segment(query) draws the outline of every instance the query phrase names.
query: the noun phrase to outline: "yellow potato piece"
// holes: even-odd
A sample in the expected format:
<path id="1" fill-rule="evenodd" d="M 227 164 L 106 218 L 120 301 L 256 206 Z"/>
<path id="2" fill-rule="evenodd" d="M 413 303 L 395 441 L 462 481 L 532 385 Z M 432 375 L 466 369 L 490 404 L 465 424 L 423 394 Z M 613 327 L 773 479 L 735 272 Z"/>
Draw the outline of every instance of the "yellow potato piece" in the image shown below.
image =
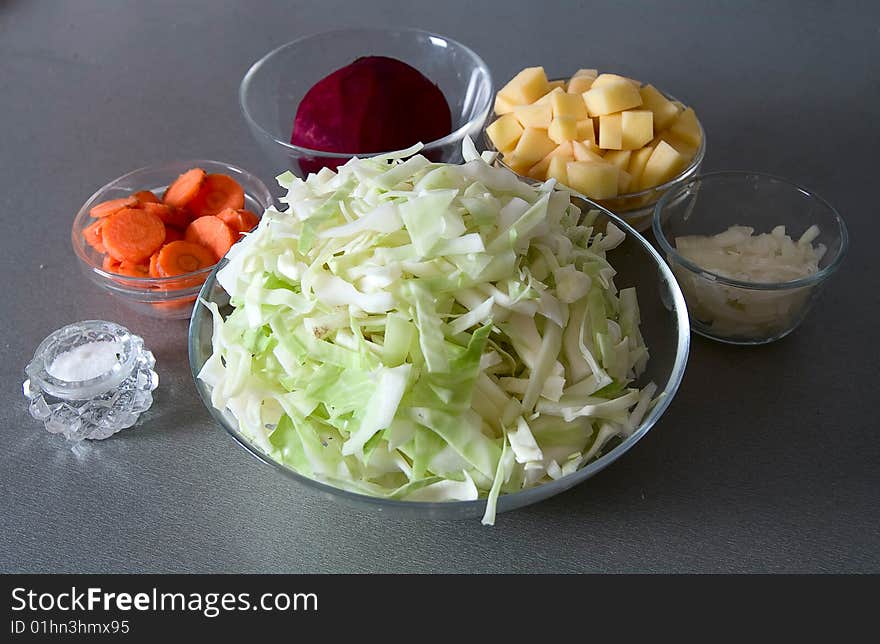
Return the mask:
<path id="1" fill-rule="evenodd" d="M 649 142 L 650 142 L 654 135 L 653 124 L 653 114 L 651 110 L 635 109 L 622 112 L 621 117 L 622 139 L 622 149 L 627 150 L 633 150 L 641 148 Z"/>
<path id="2" fill-rule="evenodd" d="M 600 152 L 599 148 L 595 148 L 588 142 L 582 142 L 574 141 L 572 145 L 574 159 L 578 161 L 586 161 L 605 162 L 603 156 L 598 152 Z"/>
<path id="3" fill-rule="evenodd" d="M 531 104 L 550 90 L 549 84 L 543 67 L 530 67 L 522 70 L 502 88 L 501 93 L 518 105 L 524 105 Z"/>
<path id="4" fill-rule="evenodd" d="M 603 155 L 603 159 L 607 162 L 615 165 L 622 170 L 626 170 L 633 151 L 627 150 L 610 150 Z"/>
<path id="5" fill-rule="evenodd" d="M 573 94 L 582 94 L 591 88 L 595 77 L 587 76 L 573 76 L 569 81 L 567 88 L 567 92 Z"/>
<path id="6" fill-rule="evenodd" d="M 566 88 L 566 80 L 555 80 L 553 81 L 549 81 L 547 85 L 551 88 L 550 92 L 551 91 L 558 88 L 565 92 Z"/>
<path id="7" fill-rule="evenodd" d="M 655 88 L 651 84 L 641 87 L 639 91 L 642 98 L 642 106 L 653 113 L 653 121 L 655 130 L 660 131 L 666 129 L 676 118 L 679 112 L 678 107 Z"/>
<path id="8" fill-rule="evenodd" d="M 632 177 L 629 173 L 620 168 L 618 176 L 618 183 L 617 187 L 618 191 L 618 195 L 627 193 L 629 190 L 632 183 Z"/>
<path id="9" fill-rule="evenodd" d="M 595 143 L 595 133 L 593 120 L 589 118 L 585 118 L 585 119 L 577 121 L 576 128 L 577 126 L 577 131 L 576 140 L 580 141 L 584 141 L 586 140 Z"/>
<path id="10" fill-rule="evenodd" d="M 548 128 L 552 119 L 552 108 L 549 103 L 541 104 L 537 104 L 518 106 L 514 108 L 513 114 L 523 127 L 543 128 L 544 129 Z"/>
<path id="11" fill-rule="evenodd" d="M 537 180 L 544 181 L 547 177 L 550 164 L 553 158 L 558 157 L 568 160 L 574 160 L 571 142 L 566 141 L 558 146 L 540 161 L 529 169 L 528 174 L 529 177 Z"/>
<path id="12" fill-rule="evenodd" d="M 617 195 L 617 190 L 619 170 L 616 166 L 604 162 L 584 161 L 571 161 L 566 164 L 567 180 L 567 185 L 579 192 L 594 199 L 607 199 Z"/>
<path id="13" fill-rule="evenodd" d="M 615 81 L 596 88 L 595 81 L 592 88 L 582 95 L 588 109 L 589 116 L 601 116 L 640 106 L 642 102 L 638 89 L 632 82 L 624 81 Z"/>
<path id="14" fill-rule="evenodd" d="M 547 131 L 539 128 L 526 127 L 523 132 L 514 150 L 513 154 L 517 160 L 525 165 L 527 170 L 557 147 L 557 144 L 552 141 L 547 135 Z"/>
<path id="15" fill-rule="evenodd" d="M 583 95 L 560 92 L 552 95 L 551 102 L 554 118 L 562 116 L 571 117 L 576 120 L 582 120 L 587 118 L 587 109 L 582 96 Z"/>
<path id="16" fill-rule="evenodd" d="M 551 105 L 552 110 L 552 105 L 551 101 L 554 96 L 560 93 L 565 93 L 564 89 L 558 87 L 554 87 L 544 95 L 537 100 L 534 104 L 537 105 L 545 105 L 543 104 Z"/>
<path id="17" fill-rule="evenodd" d="M 568 159 L 560 156 L 556 156 L 551 159 L 547 173 L 547 178 L 552 178 L 556 179 L 558 183 L 568 185 L 568 178 L 567 169 Z"/>
<path id="18" fill-rule="evenodd" d="M 619 150 L 623 148 L 622 115 L 618 113 L 599 116 L 599 139 L 598 143 L 599 147 L 606 150 L 610 149 Z"/>
<path id="19" fill-rule="evenodd" d="M 681 140 L 695 147 L 700 146 L 701 136 L 701 131 L 699 123 L 693 108 L 686 108 L 676 119 L 669 128 L 669 133 Z"/>
<path id="20" fill-rule="evenodd" d="M 553 119 L 548 130 L 548 137 L 559 145 L 565 141 L 571 141 L 577 139 L 577 122 L 573 116 L 558 116 Z"/>
<path id="21" fill-rule="evenodd" d="M 644 189 L 656 186 L 670 180 L 686 166 L 686 159 L 674 148 L 666 142 L 661 140 L 653 151 L 646 164 L 639 183 L 640 189 Z"/>
<path id="22" fill-rule="evenodd" d="M 499 92 L 496 96 L 494 104 L 494 110 L 495 114 L 500 116 L 506 114 L 513 112 L 513 111 L 516 106 L 508 97 Z"/>
<path id="23" fill-rule="evenodd" d="M 619 82 L 627 82 L 638 87 L 640 83 L 630 78 L 610 73 L 604 73 L 597 76 L 593 82 L 593 87 L 600 87 Z"/>
<path id="24" fill-rule="evenodd" d="M 634 188 L 640 184 L 640 180 L 648 160 L 653 152 L 653 147 L 647 146 L 639 150 L 632 151 L 626 170 L 632 179 L 630 187 Z"/>
<path id="25" fill-rule="evenodd" d="M 495 121 L 487 127 L 486 132 L 492 142 L 498 150 L 505 153 L 513 150 L 523 132 L 523 128 L 513 114 L 506 114 Z"/>

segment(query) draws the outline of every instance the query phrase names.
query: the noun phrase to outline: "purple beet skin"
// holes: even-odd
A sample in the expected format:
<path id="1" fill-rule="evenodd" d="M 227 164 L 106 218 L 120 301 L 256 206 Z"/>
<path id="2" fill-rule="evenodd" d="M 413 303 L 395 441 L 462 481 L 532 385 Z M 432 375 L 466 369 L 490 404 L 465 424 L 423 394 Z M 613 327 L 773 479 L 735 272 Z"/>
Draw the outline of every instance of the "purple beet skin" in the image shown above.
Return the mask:
<path id="1" fill-rule="evenodd" d="M 447 101 L 439 88 L 416 69 L 396 59 L 378 56 L 357 58 L 353 63 L 334 72 L 317 83 L 309 90 L 298 107 L 291 139 L 292 144 L 316 150 L 354 154 L 377 153 L 403 149 L 421 141 L 425 143 L 444 137 L 452 131 L 451 114 Z M 314 158 L 301 163 L 303 172 L 313 172 L 324 166 L 334 166 L 329 159 Z"/>

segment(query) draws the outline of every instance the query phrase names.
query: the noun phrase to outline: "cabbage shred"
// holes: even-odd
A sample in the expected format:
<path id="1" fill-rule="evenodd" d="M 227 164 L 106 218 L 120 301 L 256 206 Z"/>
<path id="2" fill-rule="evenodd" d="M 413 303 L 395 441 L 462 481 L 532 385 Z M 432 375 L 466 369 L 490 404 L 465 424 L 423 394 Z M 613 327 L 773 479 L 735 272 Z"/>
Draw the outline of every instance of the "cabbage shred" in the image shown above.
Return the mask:
<path id="1" fill-rule="evenodd" d="M 334 172 L 326 168 L 302 181 L 289 173 L 279 177 L 287 210 L 268 209 L 257 228 L 231 250 L 216 279 L 229 294 L 232 311 L 225 319 L 213 302 L 213 353 L 198 376 L 211 387 L 213 405 L 234 415 L 242 432 L 271 457 L 312 478 L 361 494 L 413 501 L 488 500 L 483 523 L 493 524 L 498 496 L 558 479 L 597 457 L 610 438 L 628 436 L 643 418 L 656 388 L 652 384 L 640 390 L 633 384 L 646 367 L 648 352 L 640 332 L 635 289 L 617 290 L 606 254 L 623 240 L 623 233 L 609 222 L 602 233 L 593 229 L 597 211 L 582 213 L 551 181 L 535 188 L 489 163 L 466 144 L 464 165 L 433 163 L 411 149 L 389 156 L 352 160 Z"/>

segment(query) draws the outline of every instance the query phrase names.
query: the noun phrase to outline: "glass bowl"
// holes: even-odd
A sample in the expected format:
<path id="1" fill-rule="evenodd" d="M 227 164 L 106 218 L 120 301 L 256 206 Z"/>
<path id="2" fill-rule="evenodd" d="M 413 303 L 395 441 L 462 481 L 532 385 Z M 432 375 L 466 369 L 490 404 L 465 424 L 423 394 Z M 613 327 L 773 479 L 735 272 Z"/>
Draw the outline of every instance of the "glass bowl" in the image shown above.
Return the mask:
<path id="1" fill-rule="evenodd" d="M 802 322 L 825 282 L 839 267 L 848 247 L 848 233 L 842 218 L 830 204 L 817 195 L 785 179 L 760 173 L 727 171 L 710 173 L 696 177 L 666 193 L 655 206 L 653 229 L 656 239 L 676 277 L 687 300 L 693 330 L 700 335 L 731 344 L 753 345 L 771 342 L 787 335 Z M 827 250 L 819 262 L 817 272 L 803 278 L 780 282 L 752 282 L 729 278 L 696 265 L 676 250 L 675 237 L 687 235 L 716 235 L 735 225 L 753 227 L 755 234 L 768 233 L 776 226 L 784 225 L 786 234 L 796 241 L 814 223 L 821 231 L 813 243 L 824 245 Z"/>
<path id="2" fill-rule="evenodd" d="M 618 215 L 639 232 L 644 232 L 650 228 L 655 204 L 668 190 L 675 188 L 699 173 L 706 153 L 706 135 L 701 122 L 698 118 L 701 133 L 700 144 L 695 155 L 686 168 L 673 178 L 666 182 L 640 191 L 622 194 L 606 200 L 596 200 L 600 204 Z M 483 135 L 483 143 L 489 151 L 497 151 L 484 128 Z M 517 173 L 518 178 L 533 184 L 540 182 L 525 175 Z M 499 153 L 496 164 L 515 172 L 512 168 L 503 162 Z M 681 103 L 675 97 L 659 90 L 670 101 Z M 486 127 L 492 122 L 487 119 Z"/>
<path id="3" fill-rule="evenodd" d="M 631 435 L 623 440 L 615 439 L 606 445 L 600 457 L 573 473 L 539 486 L 498 497 L 497 513 L 505 512 L 535 503 L 560 493 L 586 480 L 618 459 L 650 430 L 669 406 L 682 378 L 688 355 L 690 338 L 686 308 L 681 292 L 670 270 L 660 256 L 642 236 L 615 215 L 593 203 L 574 196 L 573 200 L 584 212 L 597 207 L 626 234 L 626 240 L 608 256 L 618 273 L 614 280 L 619 288 L 636 285 L 641 312 L 642 332 L 650 352 L 650 359 L 639 385 L 654 381 L 658 386 L 658 401 Z M 440 502 L 404 501 L 373 497 L 343 490 L 307 477 L 276 461 L 240 431 L 236 419 L 226 410 L 218 410 L 211 404 L 211 389 L 196 376 L 212 353 L 212 317 L 206 306 L 197 306 L 189 324 L 189 359 L 195 385 L 201 399 L 215 420 L 241 446 L 260 461 L 309 490 L 331 501 L 340 501 L 359 508 L 405 518 L 458 519 L 480 517 L 486 510 L 486 500 Z M 228 295 L 216 282 L 217 267 L 205 283 L 200 294 L 200 300 L 216 303 L 224 316 L 230 312 Z"/>
<path id="4" fill-rule="evenodd" d="M 267 187 L 256 177 L 241 168 L 223 162 L 199 159 L 176 161 L 135 170 L 103 186 L 84 203 L 75 217 L 71 233 L 72 246 L 83 272 L 92 282 L 121 301 L 134 311 L 148 316 L 170 319 L 185 319 L 190 316 L 196 296 L 213 267 L 209 267 L 183 275 L 165 278 L 145 278 L 124 276 L 109 272 L 102 267 L 104 255 L 98 252 L 85 241 L 83 230 L 96 220 L 89 215 L 90 208 L 101 202 L 126 197 L 140 190 L 150 190 L 160 195 L 180 174 L 193 167 L 200 167 L 208 173 L 226 174 L 236 179 L 245 191 L 245 207 L 259 216 L 275 202 Z"/>
<path id="5" fill-rule="evenodd" d="M 276 167 L 290 169 L 300 177 L 326 166 L 334 168 L 353 157 L 355 153 L 333 153 L 296 146 L 289 142 L 298 105 L 310 88 L 326 76 L 363 56 L 378 55 L 395 58 L 415 67 L 442 90 L 451 110 L 453 131 L 443 138 L 424 142 L 423 154 L 436 162 L 460 162 L 461 143 L 465 136 L 476 139 L 485 123 L 493 100 L 491 73 L 482 59 L 469 48 L 449 38 L 417 29 L 352 28 L 310 35 L 284 45 L 270 52 L 251 66 L 241 82 L 239 94 L 242 113 L 254 137 Z M 377 150 L 376 155 L 392 150 Z M 363 157 L 375 154 L 358 154 Z"/>

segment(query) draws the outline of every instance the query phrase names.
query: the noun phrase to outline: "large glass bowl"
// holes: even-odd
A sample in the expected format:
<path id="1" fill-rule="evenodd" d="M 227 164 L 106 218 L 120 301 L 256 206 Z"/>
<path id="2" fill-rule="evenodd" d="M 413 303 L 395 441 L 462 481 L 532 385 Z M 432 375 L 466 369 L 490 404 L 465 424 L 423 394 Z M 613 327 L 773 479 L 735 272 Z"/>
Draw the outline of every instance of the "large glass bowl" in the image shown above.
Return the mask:
<path id="1" fill-rule="evenodd" d="M 438 86 L 448 101 L 452 117 L 452 133 L 440 139 L 424 142 L 422 154 L 437 162 L 460 162 L 461 143 L 466 135 L 476 140 L 489 114 L 493 98 L 493 87 L 490 71 L 482 59 L 469 48 L 447 37 L 416 29 L 353 28 L 306 36 L 275 49 L 253 64 L 241 82 L 239 94 L 242 113 L 253 135 L 275 167 L 288 168 L 301 177 L 326 165 L 333 168 L 353 157 L 355 153 L 333 153 L 296 146 L 289 143 L 298 104 L 313 85 L 331 73 L 351 63 L 359 57 L 375 55 L 395 58 L 413 66 Z M 392 150 L 376 150 L 375 155 Z M 358 154 L 363 157 L 373 154 Z"/>
<path id="2" fill-rule="evenodd" d="M 271 193 L 262 181 L 242 168 L 224 162 L 202 159 L 169 162 L 137 169 L 118 178 L 100 188 L 84 203 L 74 218 L 71 233 L 71 242 L 82 272 L 96 285 L 125 304 L 129 308 L 143 315 L 167 319 L 185 319 L 189 317 L 197 294 L 213 268 L 209 267 L 178 276 L 161 278 L 124 276 L 110 272 L 103 267 L 103 256 L 85 241 L 83 230 L 95 221 L 89 214 L 91 208 L 101 202 L 129 196 L 138 191 L 151 190 L 159 196 L 180 174 L 191 168 L 198 167 L 209 173 L 224 174 L 234 178 L 245 191 L 245 207 L 259 216 L 274 203 Z"/>
<path id="3" fill-rule="evenodd" d="M 583 212 L 596 207 L 628 235 L 625 242 L 609 253 L 609 260 L 618 272 L 614 282 L 620 288 L 636 286 L 641 311 L 642 331 L 651 358 L 639 384 L 654 381 L 658 386 L 658 401 L 631 435 L 624 440 L 615 440 L 606 445 L 601 456 L 576 472 L 537 487 L 500 496 L 496 512 L 505 512 L 535 503 L 560 493 L 586 480 L 618 459 L 651 429 L 669 406 L 680 384 L 688 357 L 690 336 L 686 308 L 682 295 L 669 268 L 645 238 L 611 212 L 588 201 L 573 196 L 573 200 Z M 486 509 L 486 500 L 441 502 L 400 501 L 363 495 L 343 490 L 309 478 L 274 460 L 239 430 L 237 422 L 230 412 L 215 409 L 211 403 L 211 389 L 196 376 L 212 353 L 212 316 L 205 306 L 197 306 L 191 319 L 189 331 L 189 360 L 197 392 L 215 420 L 249 453 L 281 474 L 301 484 L 301 489 L 312 491 L 331 501 L 339 501 L 364 509 L 383 512 L 406 518 L 453 519 L 481 517 Z M 222 314 L 230 311 L 228 295 L 216 282 L 216 268 L 202 288 L 200 299 L 217 304 Z"/>
<path id="4" fill-rule="evenodd" d="M 754 345 L 772 342 L 789 334 L 803 321 L 827 280 L 839 268 L 848 246 L 848 233 L 842 218 L 830 204 L 817 195 L 785 179 L 755 172 L 724 171 L 698 176 L 667 192 L 656 205 L 653 221 L 654 235 L 681 287 L 689 308 L 692 328 L 699 335 L 730 344 Z M 820 234 L 812 243 L 827 248 L 815 273 L 798 279 L 778 282 L 757 282 L 731 278 L 698 265 L 678 252 L 676 238 L 693 235 L 709 236 L 724 232 L 731 226 L 747 226 L 754 229 L 754 234 L 768 233 L 779 225 L 785 226 L 786 234 L 796 241 L 813 224 L 819 228 Z"/>

